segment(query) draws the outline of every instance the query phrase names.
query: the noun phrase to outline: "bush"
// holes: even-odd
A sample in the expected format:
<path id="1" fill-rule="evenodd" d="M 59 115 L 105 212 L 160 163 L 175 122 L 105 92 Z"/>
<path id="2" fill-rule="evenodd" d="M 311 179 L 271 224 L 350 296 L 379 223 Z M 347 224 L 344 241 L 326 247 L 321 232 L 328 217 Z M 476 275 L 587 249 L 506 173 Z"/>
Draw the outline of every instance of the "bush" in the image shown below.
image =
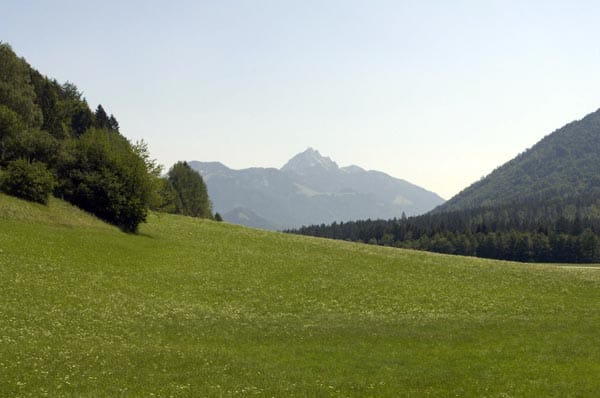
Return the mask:
<path id="1" fill-rule="evenodd" d="M 21 158 L 45 163 L 50 168 L 56 165 L 61 155 L 61 147 L 59 141 L 47 132 L 41 130 L 32 129 L 22 131 L 6 139 L 3 147 L 4 151 L 3 155 L 5 160 L 13 160 Z"/>
<path id="2" fill-rule="evenodd" d="M 44 204 L 47 204 L 49 198 L 56 184 L 55 179 L 51 172 L 47 170 L 46 166 L 42 163 L 38 162 L 29 162 L 24 159 L 18 159 L 8 163 L 6 170 L 0 176 L 0 189 L 6 193 L 24 199 Z"/>
<path id="3" fill-rule="evenodd" d="M 145 220 L 152 195 L 153 184 L 144 159 L 139 156 L 126 138 L 117 133 L 104 130 L 90 129 L 80 137 L 71 141 L 65 150 L 67 154 L 59 166 L 60 185 L 57 193 L 70 202 L 108 222 L 115 224 L 127 232 L 136 232 L 139 224 Z"/>

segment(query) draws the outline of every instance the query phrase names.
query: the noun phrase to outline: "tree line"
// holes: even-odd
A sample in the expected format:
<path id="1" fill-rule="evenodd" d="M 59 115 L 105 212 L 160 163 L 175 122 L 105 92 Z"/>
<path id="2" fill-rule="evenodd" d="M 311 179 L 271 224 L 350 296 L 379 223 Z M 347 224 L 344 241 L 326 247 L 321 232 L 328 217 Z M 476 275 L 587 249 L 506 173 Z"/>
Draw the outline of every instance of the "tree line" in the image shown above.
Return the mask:
<path id="1" fill-rule="evenodd" d="M 183 162 L 178 162 L 163 176 L 161 167 L 150 156 L 146 142 L 132 143 L 121 134 L 119 124 L 115 116 L 107 113 L 102 104 L 92 111 L 82 94 L 73 83 L 59 84 L 56 80 L 50 79 L 31 67 L 23 58 L 19 58 L 8 44 L 0 42 L 0 191 L 32 201 L 45 204 L 53 194 L 129 232 L 136 232 L 140 223 L 145 221 L 149 210 L 153 210 L 212 219 L 212 211 L 205 184 L 200 175 Z"/>
<path id="2" fill-rule="evenodd" d="M 514 202 L 507 205 L 428 214 L 416 217 L 387 220 L 367 220 L 307 226 L 286 232 L 322 237 L 436 252 L 524 262 L 552 262 L 581 263 L 600 262 L 600 197 L 592 194 L 583 194 L 576 197 L 563 196 L 552 200 L 529 200 Z"/>

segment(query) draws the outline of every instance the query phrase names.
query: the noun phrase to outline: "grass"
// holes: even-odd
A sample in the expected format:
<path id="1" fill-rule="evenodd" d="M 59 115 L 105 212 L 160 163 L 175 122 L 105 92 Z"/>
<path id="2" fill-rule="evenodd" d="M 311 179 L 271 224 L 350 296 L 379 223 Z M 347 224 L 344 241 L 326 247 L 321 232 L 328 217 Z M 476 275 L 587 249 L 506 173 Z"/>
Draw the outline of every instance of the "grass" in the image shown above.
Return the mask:
<path id="1" fill-rule="evenodd" d="M 530 265 L 448 256 L 280 234 L 176 216 L 152 215 L 139 235 L 127 235 L 56 199 L 47 208 L 0 195 L 0 396 L 148 397 L 153 396 L 300 396 L 304 397 L 459 396 L 498 397 L 545 396 L 600 396 L 600 269 L 547 265 Z"/>

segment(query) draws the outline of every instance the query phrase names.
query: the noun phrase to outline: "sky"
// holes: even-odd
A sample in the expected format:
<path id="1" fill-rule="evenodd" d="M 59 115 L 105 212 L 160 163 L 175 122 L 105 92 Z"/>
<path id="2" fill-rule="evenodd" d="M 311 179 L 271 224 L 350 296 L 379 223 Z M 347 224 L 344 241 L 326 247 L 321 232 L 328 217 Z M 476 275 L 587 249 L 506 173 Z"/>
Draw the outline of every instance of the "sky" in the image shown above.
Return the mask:
<path id="1" fill-rule="evenodd" d="M 146 140 L 153 156 L 167 168 L 178 160 L 219 161 L 232 168 L 280 167 L 294 155 L 311 146 L 343 166 L 354 164 L 405 179 L 449 198 L 555 130 L 600 108 L 600 1 L 451 1 L 317 0 L 111 1 L 48 1 L 2 0 L 0 19 L 0 41 L 7 42 L 35 68 L 47 76 L 77 84 L 92 108 L 100 104 L 118 119 L 122 133 L 132 141 Z"/>

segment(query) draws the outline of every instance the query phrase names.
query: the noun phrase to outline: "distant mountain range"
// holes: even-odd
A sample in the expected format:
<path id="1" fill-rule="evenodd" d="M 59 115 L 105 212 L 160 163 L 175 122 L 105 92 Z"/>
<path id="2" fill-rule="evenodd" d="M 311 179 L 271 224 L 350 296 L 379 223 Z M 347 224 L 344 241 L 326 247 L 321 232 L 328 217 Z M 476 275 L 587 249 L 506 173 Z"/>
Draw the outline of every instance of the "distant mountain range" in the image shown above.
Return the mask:
<path id="1" fill-rule="evenodd" d="M 600 109 L 577 121 L 570 123 L 548 135 L 532 147 L 495 170 L 486 177 L 470 186 L 448 201 L 426 214 L 404 220 L 368 221 L 331 225 L 312 225 L 294 232 L 314 236 L 365 242 L 446 253 L 528 262 L 593 263 L 600 262 Z"/>
<path id="2" fill-rule="evenodd" d="M 328 157 L 324 157 L 316 150 L 310 148 L 290 159 L 281 169 L 271 168 L 253 168 L 233 170 L 218 162 L 189 161 L 189 165 L 202 175 L 207 185 L 214 209 L 220 213 L 226 221 L 264 229 L 278 229 L 295 228 L 304 225 L 327 223 L 371 218 L 378 219 L 400 218 L 403 212 L 408 216 L 422 214 L 443 203 L 443 199 L 436 194 L 418 186 L 378 171 L 368 171 L 356 166 L 340 167 Z"/>
<path id="3" fill-rule="evenodd" d="M 485 207 L 495 207 L 514 203 L 535 202 L 540 203 L 561 202 L 565 207 L 581 200 L 582 195 L 600 197 L 600 110 L 588 115 L 581 120 L 572 122 L 548 135 L 532 147 L 495 170 L 485 178 L 473 184 L 442 205 L 435 209 L 435 213 Z"/>

